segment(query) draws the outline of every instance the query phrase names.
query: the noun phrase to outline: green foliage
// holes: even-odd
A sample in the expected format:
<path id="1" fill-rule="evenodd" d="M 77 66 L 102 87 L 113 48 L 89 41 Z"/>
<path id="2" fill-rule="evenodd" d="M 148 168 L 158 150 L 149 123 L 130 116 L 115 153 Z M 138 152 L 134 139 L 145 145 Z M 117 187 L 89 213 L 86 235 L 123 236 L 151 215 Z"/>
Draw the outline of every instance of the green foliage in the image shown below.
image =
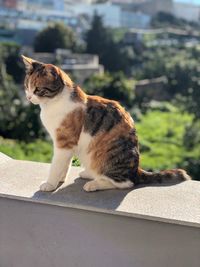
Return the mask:
<path id="1" fill-rule="evenodd" d="M 60 23 L 56 23 L 49 26 L 40 32 L 39 33 L 36 37 L 34 44 L 34 48 L 36 52 L 54 52 L 55 49 L 60 48 L 67 49 L 71 49 L 73 50 L 76 44 L 76 40 L 75 36 L 73 32 L 70 28 L 65 25 Z"/>
<path id="2" fill-rule="evenodd" d="M 123 41 L 123 39 L 127 30 L 124 28 L 113 28 L 112 31 L 112 35 L 115 42 L 119 42 Z"/>
<path id="3" fill-rule="evenodd" d="M 122 48 L 120 45 L 120 43 L 115 41 L 115 37 L 113 36 L 112 31 L 104 27 L 101 16 L 95 14 L 92 22 L 91 29 L 87 32 L 86 37 L 86 41 L 87 45 L 86 52 L 91 54 L 95 54 L 99 55 L 100 63 L 104 65 L 105 69 L 111 72 L 124 71 L 126 73 L 129 68 L 129 66 L 133 59 L 133 51 L 129 51 L 132 49 Z"/>
<path id="4" fill-rule="evenodd" d="M 198 59 L 200 55 L 200 51 L 198 47 L 190 49 L 180 49 L 177 54 L 177 47 L 157 47 L 155 48 L 147 49 L 143 54 L 142 62 L 144 62 L 142 68 L 138 70 L 136 75 L 137 79 L 145 79 L 157 77 L 164 75 L 167 77 L 168 83 L 166 89 L 172 99 L 178 99 L 177 104 L 182 105 L 184 109 L 194 114 L 195 114 L 196 118 L 200 118 L 200 112 L 199 108 L 200 102 L 200 93 L 199 86 L 200 84 L 199 79 L 200 71 Z"/>
<path id="5" fill-rule="evenodd" d="M 46 141 L 36 140 L 33 142 L 28 143 L 12 140 L 0 138 L 0 151 L 11 157 L 15 159 L 26 160 L 38 161 L 45 162 L 49 162 L 51 161 L 52 153 L 52 145 Z"/>
<path id="6" fill-rule="evenodd" d="M 113 99 L 119 101 L 124 105 L 128 107 L 132 106 L 134 96 L 133 91 L 133 81 L 126 79 L 123 73 L 119 72 L 112 75 L 110 73 L 106 73 L 103 75 L 96 75 L 92 76 L 88 79 L 85 82 L 85 88 L 87 93 L 93 95 L 98 95 L 109 99 Z"/>
<path id="7" fill-rule="evenodd" d="M 6 71 L 6 66 L 4 60 L 5 53 L 4 56 L 0 55 L 1 68 L 0 71 L 0 136 L 27 141 L 29 141 L 32 139 L 44 136 L 45 135 L 44 131 L 41 127 L 38 115 L 39 108 L 32 105 L 28 106 L 22 97 L 20 91 L 20 86 L 16 85 L 12 78 Z"/>
<path id="8" fill-rule="evenodd" d="M 196 177 L 196 179 L 200 180 L 199 178 L 200 166 L 200 120 L 193 120 L 190 125 L 189 124 L 186 128 L 183 141 L 184 141 L 185 147 L 187 148 L 188 152 L 189 153 L 185 155 L 184 160 L 184 167 L 191 173 L 192 177 Z"/>
<path id="9" fill-rule="evenodd" d="M 19 56 L 20 51 L 20 47 L 18 44 L 9 42 L 4 42 L 0 43 L 0 62 L 2 62 L 6 68 L 6 72 L 13 77 L 13 78 L 16 83 L 20 83 L 22 79 L 24 73 L 20 57 Z"/>
<path id="10" fill-rule="evenodd" d="M 190 22 L 186 20 L 181 18 L 177 18 L 177 17 L 169 13 L 163 12 L 159 12 L 152 18 L 151 22 L 151 26 L 159 28 L 160 27 L 165 27 L 169 26 L 174 27 L 174 26 L 180 28 L 185 28 L 189 26 L 197 28 L 199 27 L 199 24 L 195 22 Z"/>
<path id="11" fill-rule="evenodd" d="M 1 152 L 15 159 L 24 160 L 28 160 L 40 162 L 47 162 L 47 163 L 51 162 L 52 157 L 53 153 L 53 147 L 51 143 L 49 142 L 38 139 L 33 142 L 28 143 L 16 141 L 17 140 L 2 139 L 4 138 L 0 137 L 0 152 Z M 80 162 L 79 162 L 78 158 L 74 157 L 73 162 L 72 161 L 73 166 L 80 166 Z"/>
<path id="12" fill-rule="evenodd" d="M 16 123 L 17 118 L 22 110 L 22 102 L 19 98 L 18 91 L 18 89 L 14 84 L 11 77 L 7 74 L 5 69 L 5 65 L 2 63 L 0 75 L 0 126 L 1 124 L 0 131 L 0 135 L 8 135 L 8 137 L 11 130 L 12 132 L 13 128 L 12 123 Z M 11 105 L 12 102 L 12 107 Z"/>
<path id="13" fill-rule="evenodd" d="M 110 34 L 108 29 L 104 27 L 101 16 L 100 16 L 95 13 L 93 19 L 92 23 L 91 28 L 87 33 L 86 35 L 86 39 L 87 47 L 86 52 L 93 54 L 98 54 L 101 59 L 104 54 L 104 51 L 107 46 L 109 45 L 110 39 Z"/>
<path id="14" fill-rule="evenodd" d="M 197 171 L 194 171 L 190 164 L 191 162 L 196 163 L 196 169 L 199 165 L 200 145 L 196 146 L 196 141 L 200 139 L 199 134 L 196 137 L 196 130 L 191 128 L 191 124 L 193 120 L 193 115 L 186 113 L 182 113 L 176 109 L 172 112 L 161 112 L 156 110 L 147 112 L 148 113 L 142 116 L 140 122 L 136 123 L 137 132 L 139 137 L 141 157 L 141 166 L 145 169 L 161 170 L 175 168 L 186 168 L 191 175 L 192 175 L 194 179 L 199 179 Z M 191 141 L 191 134 L 194 138 L 194 134 L 197 139 L 194 139 L 194 144 L 193 148 L 190 143 Z M 187 132 L 189 128 L 192 132 Z"/>
<path id="15" fill-rule="evenodd" d="M 72 161 L 72 165 L 75 166 L 80 166 L 80 162 L 78 158 L 75 156 L 74 156 Z"/>

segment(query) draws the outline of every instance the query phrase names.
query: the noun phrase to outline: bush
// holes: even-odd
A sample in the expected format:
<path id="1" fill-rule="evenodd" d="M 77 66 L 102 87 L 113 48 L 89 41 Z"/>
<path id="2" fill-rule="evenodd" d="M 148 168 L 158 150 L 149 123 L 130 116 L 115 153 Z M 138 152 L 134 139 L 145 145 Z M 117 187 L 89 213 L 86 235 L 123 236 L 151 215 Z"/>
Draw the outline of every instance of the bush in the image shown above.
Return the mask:
<path id="1" fill-rule="evenodd" d="M 15 140 L 3 139 L 1 136 L 0 141 L 0 151 L 11 157 L 15 159 L 26 160 L 38 161 L 45 162 L 49 162 L 51 161 L 52 153 L 52 145 L 48 142 L 40 140 L 39 139 L 34 142 L 29 143 L 21 142 Z"/>
<path id="2" fill-rule="evenodd" d="M 188 131 L 188 128 L 191 124 L 193 120 L 193 115 L 186 113 L 181 113 L 177 109 L 172 112 L 149 111 L 147 114 L 141 116 L 141 120 L 136 125 L 137 130 L 140 144 L 141 158 L 141 166 L 145 169 L 162 170 L 166 169 L 179 168 L 185 168 L 193 177 L 193 179 L 199 179 L 198 173 L 200 164 L 199 160 L 200 150 L 200 145 L 196 146 L 194 145 L 193 147 L 186 142 L 185 136 Z"/>
<path id="3" fill-rule="evenodd" d="M 0 152 L 1 152 L 15 159 L 22 160 L 28 160 L 40 162 L 47 162 L 47 163 L 51 162 L 52 157 L 53 153 L 53 145 L 49 142 L 38 139 L 33 142 L 28 143 L 16 141 L 17 140 L 2 139 L 4 138 L 0 137 Z M 78 158 L 74 157 L 73 162 L 73 166 L 80 166 L 80 162 L 79 162 Z"/>
<path id="4" fill-rule="evenodd" d="M 0 43 L 0 61 L 2 65 L 3 63 L 6 71 L 12 78 L 16 83 L 21 83 L 24 73 L 23 66 L 19 55 L 20 51 L 20 47 L 18 44 L 10 42 L 4 42 Z"/>
<path id="5" fill-rule="evenodd" d="M 1 66 L 0 73 L 0 135 L 6 138 L 17 139 L 25 141 L 29 141 L 37 138 L 45 136 L 45 132 L 41 126 L 38 114 L 40 108 L 32 105 L 27 105 L 27 103 L 23 97 L 20 91 L 22 88 L 18 85 L 13 80 L 12 76 L 7 73 L 7 71 L 5 59 L 6 55 L 0 55 L 0 62 Z M 12 46 L 5 51 L 10 50 Z"/>
<path id="6" fill-rule="evenodd" d="M 133 104 L 134 95 L 133 84 L 133 80 L 129 80 L 125 78 L 124 74 L 121 72 L 113 74 L 107 73 L 103 75 L 95 75 L 86 80 L 84 86 L 85 88 L 87 93 L 93 95 L 98 95 L 109 99 L 113 99 L 118 101 L 123 105 L 127 107 L 131 107 Z"/>
<path id="7" fill-rule="evenodd" d="M 86 37 L 86 43 L 87 45 L 86 52 L 91 54 L 95 54 L 99 55 L 100 63 L 104 65 L 104 66 L 107 71 L 114 72 L 122 71 L 128 73 L 130 69 L 130 65 L 133 59 L 133 51 L 130 47 L 129 49 L 123 46 L 121 48 L 120 42 L 116 42 L 112 32 L 107 28 L 103 24 L 101 16 L 95 14 L 92 21 L 91 29 L 87 32 Z"/>
<path id="8" fill-rule="evenodd" d="M 57 23 L 50 26 L 49 26 L 40 32 L 38 34 L 34 42 L 34 50 L 37 52 L 54 52 L 55 49 L 60 48 L 67 49 L 71 49 L 73 50 L 76 45 L 76 39 L 74 34 L 72 30 L 67 26 L 61 23 Z"/>

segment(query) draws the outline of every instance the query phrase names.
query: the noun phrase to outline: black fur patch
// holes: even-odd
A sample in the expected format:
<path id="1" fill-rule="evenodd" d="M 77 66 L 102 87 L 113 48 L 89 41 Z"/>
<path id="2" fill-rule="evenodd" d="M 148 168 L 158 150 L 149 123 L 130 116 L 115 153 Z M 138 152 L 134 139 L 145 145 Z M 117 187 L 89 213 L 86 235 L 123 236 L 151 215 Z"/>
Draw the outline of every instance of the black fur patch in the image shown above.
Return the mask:
<path id="1" fill-rule="evenodd" d="M 125 137 L 121 136 L 117 140 L 113 141 L 110 147 L 107 152 L 108 154 L 108 160 L 106 165 L 104 169 L 102 170 L 103 174 L 114 180 L 116 182 L 123 182 L 129 180 L 130 180 L 136 184 L 137 184 L 136 178 L 137 176 L 137 171 L 139 163 L 139 154 L 137 142 L 137 138 L 134 139 L 129 137 Z"/>
<path id="2" fill-rule="evenodd" d="M 108 104 L 100 105 L 94 105 L 94 106 L 89 104 L 87 108 L 86 113 L 84 125 L 84 130 L 88 132 L 93 136 L 99 132 L 102 131 L 108 132 L 109 131 L 121 121 L 122 117 L 122 116 L 117 108 L 111 103 L 106 103 Z"/>
<path id="3" fill-rule="evenodd" d="M 55 81 L 51 84 L 48 84 L 47 83 L 48 87 L 37 87 L 34 92 L 34 94 L 40 97 L 45 97 L 52 98 L 62 91 L 64 87 L 65 86 L 61 83 Z"/>
<path id="4" fill-rule="evenodd" d="M 79 96 L 78 91 L 78 87 L 79 86 L 75 85 L 74 84 L 73 89 L 70 96 L 72 100 L 72 101 L 76 102 Z"/>

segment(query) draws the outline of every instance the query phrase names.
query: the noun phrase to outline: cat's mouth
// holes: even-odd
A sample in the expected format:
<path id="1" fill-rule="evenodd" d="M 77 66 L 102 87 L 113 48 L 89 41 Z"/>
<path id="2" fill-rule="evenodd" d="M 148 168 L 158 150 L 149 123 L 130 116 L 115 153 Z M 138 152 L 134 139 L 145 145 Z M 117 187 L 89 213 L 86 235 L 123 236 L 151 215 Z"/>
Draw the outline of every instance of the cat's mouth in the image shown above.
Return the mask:
<path id="1" fill-rule="evenodd" d="M 28 102 L 33 104 L 36 105 L 40 104 L 41 100 L 36 96 L 33 94 L 26 91 L 26 98 L 28 101 Z"/>
<path id="2" fill-rule="evenodd" d="M 34 98 L 35 97 L 27 97 L 28 102 L 33 104 L 36 105 L 40 104 L 40 101 L 39 100 Z"/>

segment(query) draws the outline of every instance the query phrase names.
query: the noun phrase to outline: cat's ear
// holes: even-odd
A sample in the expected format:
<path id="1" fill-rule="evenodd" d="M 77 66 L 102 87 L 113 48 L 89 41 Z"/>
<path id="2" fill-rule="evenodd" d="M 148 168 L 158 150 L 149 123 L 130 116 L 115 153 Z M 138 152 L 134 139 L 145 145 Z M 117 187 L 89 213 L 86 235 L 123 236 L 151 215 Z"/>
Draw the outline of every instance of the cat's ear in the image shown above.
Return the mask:
<path id="1" fill-rule="evenodd" d="M 23 55 L 21 55 L 23 61 L 25 65 L 27 71 L 31 71 L 29 70 L 33 69 L 33 64 L 34 60 L 30 58 Z"/>
<path id="2" fill-rule="evenodd" d="M 54 77 L 56 79 L 58 79 L 59 75 L 59 72 L 57 67 L 53 66 L 52 67 L 52 68 L 46 70 L 47 72 L 48 73 Z"/>
<path id="3" fill-rule="evenodd" d="M 42 63 L 32 59 L 23 55 L 21 55 L 21 56 L 26 68 L 26 71 L 29 72 L 34 69 L 34 70 L 42 66 L 43 65 Z"/>
<path id="4" fill-rule="evenodd" d="M 73 83 L 69 76 L 63 71 L 60 69 L 58 71 L 60 79 L 62 80 L 63 84 L 67 85 L 69 87 L 73 87 Z"/>

